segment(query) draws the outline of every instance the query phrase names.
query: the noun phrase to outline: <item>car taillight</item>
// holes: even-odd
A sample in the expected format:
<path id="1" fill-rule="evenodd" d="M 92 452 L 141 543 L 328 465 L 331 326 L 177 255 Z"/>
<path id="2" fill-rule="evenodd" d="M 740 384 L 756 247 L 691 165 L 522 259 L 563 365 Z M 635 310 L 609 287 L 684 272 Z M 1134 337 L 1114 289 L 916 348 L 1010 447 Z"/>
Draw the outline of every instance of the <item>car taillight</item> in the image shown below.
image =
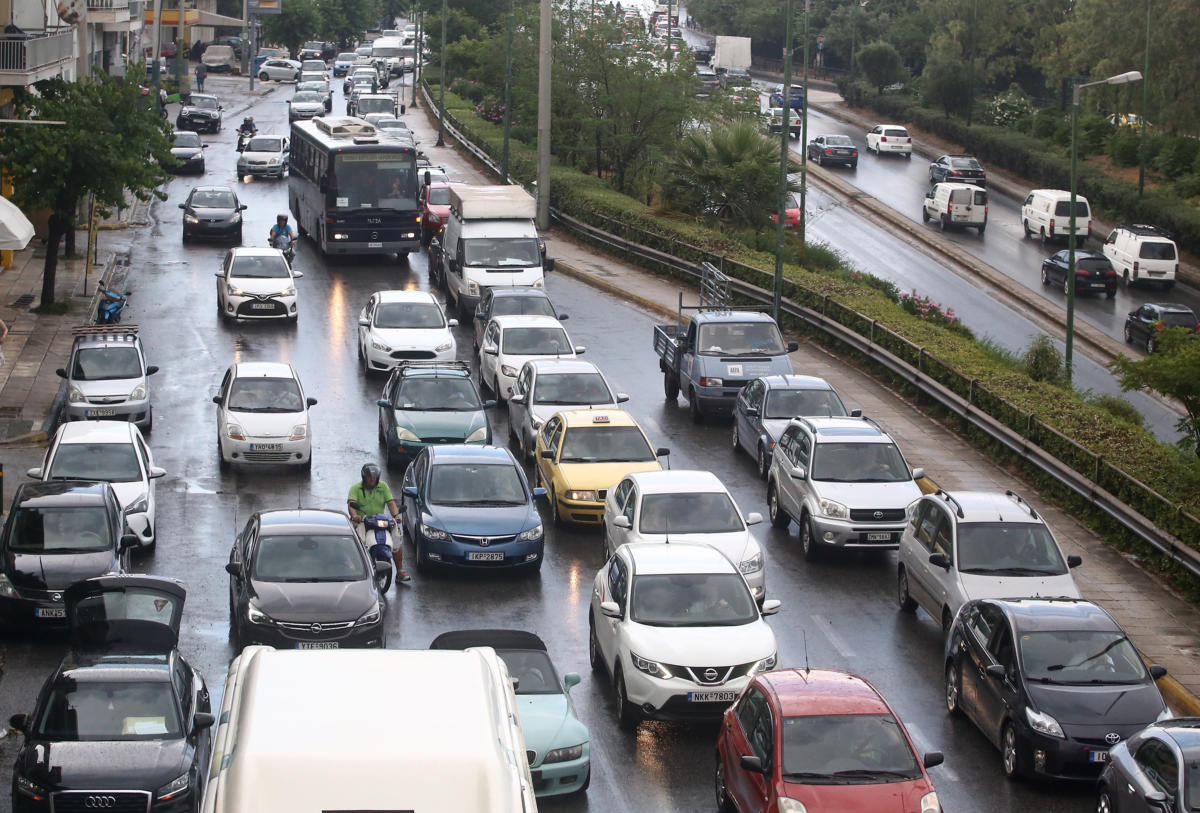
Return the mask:
<path id="1" fill-rule="evenodd" d="M 1138 272 L 1139 268 L 1139 262 L 1135 261 L 1133 265 L 1133 270 L 1135 274 Z"/>
<path id="2" fill-rule="evenodd" d="M 858 154 L 857 150 L 856 148 L 852 150 L 851 155 L 853 156 L 857 156 Z"/>
<path id="3" fill-rule="evenodd" d="M 951 175 L 957 176 L 962 175 L 962 172 L 957 170 L 952 169 L 948 171 L 948 174 Z"/>
<path id="4" fill-rule="evenodd" d="M 910 143 L 911 145 L 911 137 L 907 138 L 906 139 L 906 143 Z"/>
<path id="5" fill-rule="evenodd" d="M 824 153 L 824 154 L 828 155 L 832 155 L 834 151 L 830 148 L 825 148 Z"/>
<path id="6" fill-rule="evenodd" d="M 887 142 L 887 138 L 886 136 L 882 136 L 880 139 L 881 144 L 882 143 L 886 143 Z"/>

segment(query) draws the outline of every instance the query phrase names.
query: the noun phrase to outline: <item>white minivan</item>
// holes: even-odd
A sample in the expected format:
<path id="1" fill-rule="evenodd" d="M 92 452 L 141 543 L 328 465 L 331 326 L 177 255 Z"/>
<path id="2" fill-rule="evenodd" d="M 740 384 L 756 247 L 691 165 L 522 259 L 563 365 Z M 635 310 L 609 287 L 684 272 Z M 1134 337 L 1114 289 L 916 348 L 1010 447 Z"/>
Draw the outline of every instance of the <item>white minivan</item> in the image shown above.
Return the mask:
<path id="1" fill-rule="evenodd" d="M 987 223 L 987 191 L 972 184 L 958 183 L 938 183 L 929 189 L 923 202 L 922 220 L 927 223 L 931 220 L 936 220 L 941 229 L 974 227 L 982 237 Z"/>
<path id="2" fill-rule="evenodd" d="M 1123 224 L 1117 226 L 1108 236 L 1103 245 L 1103 252 L 1126 285 L 1149 283 L 1159 284 L 1166 290 L 1171 290 L 1174 286 L 1179 266 L 1179 253 L 1176 245 L 1167 232 L 1154 226 L 1139 224 L 1127 225 Z"/>
<path id="3" fill-rule="evenodd" d="M 1052 240 L 1066 241 L 1070 234 L 1070 192 L 1056 189 L 1035 189 L 1030 192 L 1022 205 L 1021 216 L 1024 235 L 1027 239 L 1036 235 L 1043 244 Z M 1092 226 L 1090 206 L 1087 198 L 1076 194 L 1076 216 L 1075 233 L 1077 244 L 1081 246 L 1090 235 Z"/>

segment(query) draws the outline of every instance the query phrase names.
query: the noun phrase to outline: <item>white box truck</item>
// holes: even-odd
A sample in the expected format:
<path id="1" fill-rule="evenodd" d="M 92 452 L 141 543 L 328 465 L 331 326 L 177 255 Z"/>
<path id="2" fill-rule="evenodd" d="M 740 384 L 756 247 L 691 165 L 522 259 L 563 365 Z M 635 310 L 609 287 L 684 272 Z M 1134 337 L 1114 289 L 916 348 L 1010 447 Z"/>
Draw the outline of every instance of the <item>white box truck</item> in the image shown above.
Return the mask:
<path id="1" fill-rule="evenodd" d="M 751 39 L 746 37 L 722 36 L 716 36 L 711 66 L 719 72 L 725 70 L 748 71 L 751 65 Z"/>
<path id="2" fill-rule="evenodd" d="M 433 252 L 437 259 L 435 275 L 443 278 L 450 296 L 464 315 L 474 310 L 486 287 L 544 287 L 544 273 L 552 269 L 552 261 L 546 261 L 535 225 L 536 203 L 535 198 L 518 185 L 502 186 L 458 186 L 450 188 L 450 212 L 440 244 Z"/>
<path id="3" fill-rule="evenodd" d="M 510 673 L 493 649 L 485 647 L 458 651 L 398 650 L 278 650 L 263 645 L 246 647 L 229 667 L 203 807 L 204 813 L 321 813 L 332 811 L 455 811 L 459 813 L 533 813 L 537 809 Z"/>

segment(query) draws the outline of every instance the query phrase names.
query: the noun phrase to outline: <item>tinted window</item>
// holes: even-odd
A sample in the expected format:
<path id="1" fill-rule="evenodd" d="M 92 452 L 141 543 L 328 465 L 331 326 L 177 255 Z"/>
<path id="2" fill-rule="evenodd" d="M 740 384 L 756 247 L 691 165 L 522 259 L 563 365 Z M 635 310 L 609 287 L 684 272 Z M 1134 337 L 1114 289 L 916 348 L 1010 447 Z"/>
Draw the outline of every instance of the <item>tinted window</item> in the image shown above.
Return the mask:
<path id="1" fill-rule="evenodd" d="M 287 264 L 282 255 L 239 255 L 234 258 L 230 276 L 240 278 L 290 278 L 290 272 Z"/>
<path id="2" fill-rule="evenodd" d="M 852 443 L 826 442 L 817 444 L 813 457 L 811 478 L 815 480 L 838 482 L 896 482 L 911 480 L 912 476 L 897 447 L 891 443 Z"/>
<path id="3" fill-rule="evenodd" d="M 177 738 L 182 737 L 182 727 L 178 709 L 169 682 L 117 683 L 63 681 L 52 690 L 41 714 L 35 722 L 35 736 L 54 741 L 145 740 Z"/>
<path id="4" fill-rule="evenodd" d="M 573 355 L 574 352 L 565 332 L 561 327 L 514 327 L 503 331 L 502 338 L 502 349 L 504 353 L 512 355 Z"/>
<path id="5" fill-rule="evenodd" d="M 537 377 L 534 398 L 535 404 L 590 405 L 612 403 L 614 399 L 600 373 L 565 373 L 563 374 L 542 374 Z"/>
<path id="6" fill-rule="evenodd" d="M 1115 684 L 1140 683 L 1145 679 L 1146 670 L 1137 652 L 1123 633 L 1110 631 L 1074 630 L 1025 632 L 1021 634 L 1019 643 L 1025 676 L 1030 680 L 1051 683 L 1080 684 Z"/>
<path id="7" fill-rule="evenodd" d="M 1178 764 L 1172 749 L 1157 739 L 1151 738 L 1137 752 L 1135 760 L 1154 786 L 1172 798 L 1177 795 L 1179 779 Z"/>
<path id="8" fill-rule="evenodd" d="M 827 715 L 784 718 L 782 730 L 782 768 L 785 780 L 791 774 L 803 775 L 802 781 L 806 783 L 875 783 L 919 778 L 921 774 L 913 753 L 895 718 L 889 714 L 863 714 L 859 715 Z"/>
<path id="9" fill-rule="evenodd" d="M 1056 203 L 1054 212 L 1057 217 L 1070 217 L 1070 204 L 1069 200 L 1061 200 Z M 1076 217 L 1085 219 L 1090 216 L 1088 203 L 1077 199 L 1076 204 Z"/>
<path id="10" fill-rule="evenodd" d="M 354 536 L 321 535 L 279 535 L 260 537 L 256 549 L 253 571 L 253 579 L 271 582 L 333 582 L 356 581 L 366 578 L 367 574 L 360 543 Z"/>
<path id="11" fill-rule="evenodd" d="M 647 462 L 657 459 L 639 428 L 632 426 L 611 426 L 596 425 L 569 428 L 559 462 Z"/>
<path id="12" fill-rule="evenodd" d="M 428 495 L 429 502 L 442 505 L 503 504 L 524 504 L 527 500 L 523 484 L 515 468 L 507 464 L 440 464 L 432 467 Z"/>
<path id="13" fill-rule="evenodd" d="M 82 348 L 76 353 L 71 378 L 78 381 L 108 380 L 138 378 L 142 376 L 141 359 L 135 347 L 98 347 L 96 348 Z"/>
<path id="14" fill-rule="evenodd" d="M 632 619 L 641 624 L 670 627 L 703 626 L 728 626 L 750 624 L 759 618 L 753 598 L 740 575 L 731 574 L 691 574 L 645 575 L 635 576 L 631 601 Z"/>
<path id="15" fill-rule="evenodd" d="M 1181 326 L 1190 328 L 1194 328 L 1197 323 L 1196 317 L 1190 313 L 1175 311 L 1164 311 L 1161 316 L 1161 320 L 1165 326 Z"/>
<path id="16" fill-rule="evenodd" d="M 512 651 L 498 650 L 497 652 L 507 667 L 511 677 L 519 681 L 515 692 L 519 695 L 552 694 L 562 694 L 562 688 L 552 664 L 545 652 L 533 650 Z"/>
<path id="17" fill-rule="evenodd" d="M 428 410 L 432 411 L 445 410 L 479 410 L 481 406 L 476 390 L 468 379 L 460 377 L 435 378 L 431 377 L 402 378 L 399 390 L 393 404 L 394 408 L 404 410 Z"/>
<path id="18" fill-rule="evenodd" d="M 650 534 L 671 533 L 720 533 L 741 531 L 744 527 L 740 515 L 728 495 L 722 492 L 707 493 L 657 494 L 648 494 L 642 499 L 640 525 L 641 532 Z"/>
<path id="19" fill-rule="evenodd" d="M 446 206 L 450 205 L 450 189 L 442 186 L 441 188 L 431 189 L 429 195 L 429 204 L 432 205 Z M 510 313 L 513 311 L 502 311 L 505 313 Z M 546 313 L 546 315 L 555 315 L 551 313 Z"/>
<path id="20" fill-rule="evenodd" d="M 55 454 L 47 479 L 75 479 L 114 482 L 132 482 L 141 480 L 142 474 L 135 450 L 131 445 L 116 443 L 60 444 Z"/>
<path id="21" fill-rule="evenodd" d="M 542 315 L 556 318 L 556 314 L 550 302 L 547 298 L 539 296 L 495 296 L 492 301 L 492 308 L 491 312 L 493 316 L 508 315 Z M 448 204 L 448 189 L 447 194 L 447 206 Z"/>
<path id="22" fill-rule="evenodd" d="M 434 329 L 444 327 L 445 321 L 440 307 L 433 303 L 407 302 L 384 302 L 375 309 L 374 326 L 383 329 Z"/>
<path id="23" fill-rule="evenodd" d="M 779 355 L 786 351 L 777 326 L 769 322 L 751 322 L 749 323 L 719 323 L 702 325 L 699 331 L 699 353 L 707 355 Z"/>
<path id="24" fill-rule="evenodd" d="M 1168 242 L 1146 241 L 1141 244 L 1139 255 L 1140 259 L 1161 260 L 1168 261 L 1177 259 L 1175 247 L 1173 243 Z"/>
<path id="25" fill-rule="evenodd" d="M 304 412 L 305 406 L 297 381 L 289 378 L 241 377 L 233 381 L 227 403 L 228 410 L 243 412 L 280 413 Z"/>
<path id="26" fill-rule="evenodd" d="M 1081 258 L 1077 257 L 1076 262 L 1077 269 L 1084 269 L 1099 273 L 1105 273 L 1113 269 L 1111 264 L 1107 258 L 1099 257 L 1093 257 Z"/>
<path id="27" fill-rule="evenodd" d="M 236 204 L 235 198 L 232 192 L 219 190 L 209 190 L 205 191 L 197 191 L 191 196 L 190 203 L 194 208 L 222 208 L 226 209 L 233 208 Z"/>
<path id="28" fill-rule="evenodd" d="M 108 516 L 104 508 L 100 506 L 64 508 L 19 508 L 13 521 L 8 546 L 14 552 L 38 554 L 48 554 L 79 552 L 95 552 L 112 549 L 113 545 Z"/>
<path id="29" fill-rule="evenodd" d="M 948 161 L 949 166 L 956 169 L 961 169 L 978 170 L 982 168 L 976 159 L 967 157 L 950 157 Z"/>
<path id="30" fill-rule="evenodd" d="M 845 416 L 847 413 L 839 397 L 831 390 L 781 390 L 769 390 L 767 397 L 764 417 L 771 419 L 787 419 L 799 416 Z"/>

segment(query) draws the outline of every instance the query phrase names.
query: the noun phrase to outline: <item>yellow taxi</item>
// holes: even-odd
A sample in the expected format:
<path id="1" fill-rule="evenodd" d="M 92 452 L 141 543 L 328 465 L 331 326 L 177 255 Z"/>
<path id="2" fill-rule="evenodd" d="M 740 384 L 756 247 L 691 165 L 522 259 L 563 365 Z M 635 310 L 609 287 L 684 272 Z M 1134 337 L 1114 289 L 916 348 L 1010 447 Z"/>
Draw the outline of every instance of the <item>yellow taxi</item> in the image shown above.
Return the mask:
<path id="1" fill-rule="evenodd" d="M 653 448 L 642 429 L 626 411 L 617 409 L 581 409 L 558 412 L 545 422 L 537 436 L 535 451 L 536 478 L 546 489 L 554 521 L 601 525 L 607 491 L 629 473 L 662 470 L 659 457 L 670 454 L 667 448 Z"/>

